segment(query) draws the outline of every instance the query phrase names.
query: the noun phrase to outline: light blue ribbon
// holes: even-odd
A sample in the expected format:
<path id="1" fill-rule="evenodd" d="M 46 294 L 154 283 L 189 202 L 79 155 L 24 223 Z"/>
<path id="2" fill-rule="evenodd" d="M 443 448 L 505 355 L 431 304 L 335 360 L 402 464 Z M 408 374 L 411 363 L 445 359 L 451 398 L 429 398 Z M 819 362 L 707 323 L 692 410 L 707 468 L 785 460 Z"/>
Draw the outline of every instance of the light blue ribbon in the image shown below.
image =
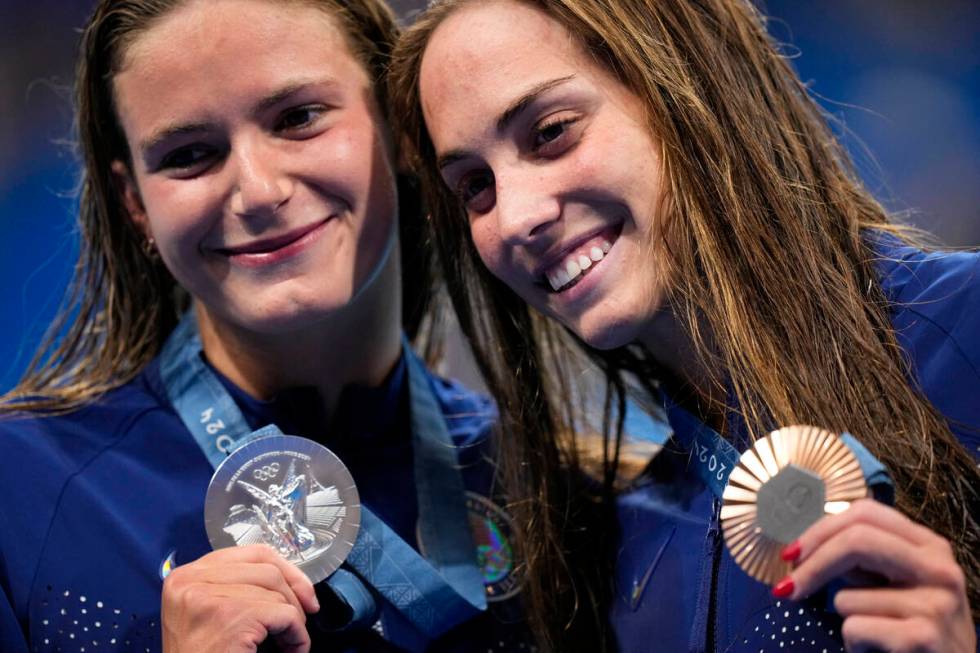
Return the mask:
<path id="1" fill-rule="evenodd" d="M 674 431 L 674 439 L 691 453 L 691 458 L 701 479 L 719 499 L 722 497 L 731 471 L 738 463 L 741 454 L 733 445 L 708 426 L 672 401 L 669 396 L 663 393 L 664 406 L 670 423 Z M 894 501 L 894 487 L 893 482 L 885 467 L 852 435 L 845 432 L 840 437 L 856 456 L 868 485 L 876 499 L 890 506 Z"/>

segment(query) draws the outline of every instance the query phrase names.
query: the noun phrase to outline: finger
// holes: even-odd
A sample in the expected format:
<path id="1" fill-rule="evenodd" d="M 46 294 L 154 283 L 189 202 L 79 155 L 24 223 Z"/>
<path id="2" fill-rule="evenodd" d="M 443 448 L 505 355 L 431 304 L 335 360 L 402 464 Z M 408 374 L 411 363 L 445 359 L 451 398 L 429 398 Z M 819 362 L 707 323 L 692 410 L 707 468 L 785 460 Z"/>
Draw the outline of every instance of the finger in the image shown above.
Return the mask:
<path id="1" fill-rule="evenodd" d="M 262 603 L 273 605 L 288 605 L 304 616 L 304 621 L 306 616 L 298 602 L 291 602 L 280 592 L 270 590 L 250 584 L 209 584 L 207 591 L 210 599 L 233 602 Z"/>
<path id="2" fill-rule="evenodd" d="M 794 599 L 808 596 L 832 580 L 854 570 L 880 574 L 893 583 L 902 584 L 912 584 L 916 582 L 926 561 L 922 559 L 921 549 L 912 545 L 906 540 L 891 533 L 863 523 L 856 523 L 837 533 L 809 555 L 790 575 L 794 589 L 791 595 Z"/>
<path id="3" fill-rule="evenodd" d="M 842 635 L 846 650 L 850 653 L 869 653 L 873 651 L 908 651 L 927 652 L 943 650 L 943 634 L 936 623 L 923 619 L 899 619 L 862 615 L 846 618 L 842 626 Z"/>
<path id="4" fill-rule="evenodd" d="M 279 565 L 263 562 L 217 562 L 212 561 L 204 564 L 193 563 L 179 567 L 171 573 L 164 585 L 164 598 L 183 591 L 193 585 L 204 585 L 218 587 L 225 585 L 251 585 L 280 593 L 285 601 L 293 605 L 300 611 L 305 611 L 296 593 L 286 580 Z M 219 591 L 215 589 L 207 589 L 208 592 Z M 227 595 L 227 590 L 221 595 Z"/>
<path id="5" fill-rule="evenodd" d="M 271 604 L 264 602 L 240 602 L 235 605 L 234 617 L 213 625 L 218 629 L 212 635 L 201 639 L 210 643 L 208 650 L 228 650 L 227 644 L 239 643 L 244 651 L 255 651 L 263 647 L 264 642 L 271 640 L 277 643 L 279 649 L 293 653 L 308 653 L 310 648 L 310 638 L 305 626 L 303 614 L 292 606 L 287 604 Z"/>
<path id="6" fill-rule="evenodd" d="M 262 620 L 268 631 L 269 635 L 276 643 L 281 651 L 285 653 L 309 653 L 311 645 L 310 637 L 305 625 L 305 617 L 301 619 L 302 615 L 290 606 L 277 606 L 263 613 Z"/>
<path id="7" fill-rule="evenodd" d="M 237 562 L 217 565 L 195 570 L 194 581 L 218 586 L 227 584 L 242 585 L 250 585 L 281 594 L 285 600 L 301 611 L 305 611 L 295 591 L 286 579 L 280 566 L 264 562 L 256 562 L 242 563 Z"/>
<path id="8" fill-rule="evenodd" d="M 864 523 L 899 536 L 914 544 L 924 546 L 934 543 L 938 536 L 927 528 L 916 523 L 895 509 L 870 499 L 862 499 L 854 503 L 841 514 L 825 516 L 807 529 L 794 544 L 799 544 L 799 560 L 803 560 L 813 551 L 842 531 L 858 523 Z"/>
<path id="9" fill-rule="evenodd" d="M 191 564 L 200 565 L 221 565 L 233 562 L 261 562 L 268 559 L 269 554 L 279 555 L 271 546 L 263 544 L 254 544 L 245 546 L 233 546 L 217 549 L 203 556 Z"/>
<path id="10" fill-rule="evenodd" d="M 319 611 L 319 605 L 312 582 L 299 568 L 285 560 L 272 547 L 266 547 L 267 551 L 266 555 L 271 563 L 277 566 L 287 583 L 301 603 L 302 610 L 311 614 Z"/>
<path id="11" fill-rule="evenodd" d="M 900 618 L 912 618 L 917 616 L 948 618 L 955 612 L 958 606 L 958 599 L 948 591 L 931 587 L 905 588 L 893 588 L 888 587 L 873 589 L 843 589 L 834 596 L 834 610 L 845 618 L 854 615 Z"/>
<path id="12" fill-rule="evenodd" d="M 230 547 L 213 552 L 201 558 L 193 564 L 208 568 L 223 566 L 230 563 L 264 563 L 273 565 L 278 569 L 300 603 L 303 610 L 308 613 L 315 613 L 319 611 L 319 606 L 312 583 L 306 575 L 297 567 L 287 561 L 270 546 L 262 544 L 240 547 Z"/>

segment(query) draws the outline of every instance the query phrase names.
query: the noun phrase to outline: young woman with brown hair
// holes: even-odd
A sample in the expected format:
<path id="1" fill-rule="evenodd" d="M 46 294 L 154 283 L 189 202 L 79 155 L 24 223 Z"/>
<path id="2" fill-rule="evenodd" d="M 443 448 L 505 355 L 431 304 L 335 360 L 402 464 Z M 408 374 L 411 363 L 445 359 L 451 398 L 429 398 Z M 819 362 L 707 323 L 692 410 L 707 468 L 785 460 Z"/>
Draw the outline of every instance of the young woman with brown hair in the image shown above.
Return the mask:
<path id="1" fill-rule="evenodd" d="M 392 12 L 381 0 L 101 0 L 82 33 L 76 88 L 77 129 L 83 168 L 80 202 L 81 253 L 70 300 L 31 370 L 2 403 L 0 479 L 0 648 L 6 653 L 33 651 L 255 651 L 266 639 L 297 653 L 318 646 L 344 651 L 530 649 L 518 604 L 506 515 L 492 502 L 491 429 L 495 412 L 487 400 L 427 372 L 401 332 L 415 333 L 428 288 L 412 224 L 411 188 L 395 182 L 395 153 L 386 123 L 384 75 L 398 30 Z M 247 449 L 276 446 L 246 461 L 226 487 L 248 491 L 226 505 L 205 499 L 212 474 Z M 339 469 L 315 442 L 326 444 L 344 461 L 360 494 L 321 473 Z M 312 567 L 336 541 L 353 547 L 343 568 Z M 216 531 L 226 544 L 266 542 L 210 552 Z M 299 568 L 330 577 L 317 585 Z M 272 436 L 268 424 L 302 437 Z M 402 277 L 400 239 L 410 272 Z"/>
<path id="2" fill-rule="evenodd" d="M 980 373 L 980 256 L 927 250 L 912 230 L 898 226 L 857 180 L 817 105 L 767 35 L 762 15 L 746 0 L 445 0 L 431 4 L 395 50 L 391 101 L 422 176 L 434 239 L 452 299 L 501 411 L 511 494 L 534 499 L 515 506 L 528 564 L 527 605 L 556 650 L 612 648 L 601 621 L 608 618 L 622 651 L 888 650 L 974 651 L 974 620 L 980 605 L 980 476 L 977 469 Z M 697 463 L 715 449 L 693 452 L 689 441 L 706 436 L 719 453 L 740 452 L 773 429 L 795 423 L 852 433 L 887 467 L 894 481 L 895 509 L 868 500 L 818 522 L 782 551 L 797 566 L 772 589 L 747 577 L 724 549 L 719 531 L 720 491 Z M 616 582 L 583 572 L 579 542 L 607 537 L 605 528 L 584 532 L 571 522 L 588 500 L 568 492 L 563 480 L 576 475 L 576 394 L 568 392 L 567 361 L 584 352 L 606 372 L 609 385 L 605 484 L 596 493 L 622 532 L 607 538 Z M 615 420 L 628 386 L 649 400 L 665 400 L 674 434 L 640 478 L 618 494 L 613 490 L 620 439 Z M 857 571 L 874 573 L 877 582 L 838 591 L 829 605 L 823 586 Z M 608 596 L 610 602 L 590 611 L 588 601 Z"/>

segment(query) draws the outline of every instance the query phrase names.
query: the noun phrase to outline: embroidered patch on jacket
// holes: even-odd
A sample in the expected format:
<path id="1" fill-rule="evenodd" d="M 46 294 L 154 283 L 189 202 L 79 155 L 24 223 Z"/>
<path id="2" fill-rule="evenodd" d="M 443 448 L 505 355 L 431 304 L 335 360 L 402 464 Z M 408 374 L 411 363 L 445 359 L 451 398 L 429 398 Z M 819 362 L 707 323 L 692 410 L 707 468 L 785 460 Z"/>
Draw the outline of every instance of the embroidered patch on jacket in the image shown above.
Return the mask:
<path id="1" fill-rule="evenodd" d="M 471 492 L 466 492 L 466 503 L 469 514 L 470 524 L 477 550 L 478 560 L 484 580 L 488 602 L 492 602 L 506 600 L 520 591 L 520 582 L 515 570 L 515 553 L 512 537 L 513 530 L 510 518 L 501 508 L 487 498 Z"/>
<path id="2" fill-rule="evenodd" d="M 484 496 L 471 492 L 466 492 L 465 498 L 470 527 L 477 553 L 477 560 L 484 583 L 487 601 L 492 603 L 511 598 L 520 591 L 520 579 L 515 570 L 516 554 L 512 536 L 513 530 L 511 518 L 503 509 Z M 417 527 L 416 536 L 420 553 L 426 556 L 426 545 Z"/>

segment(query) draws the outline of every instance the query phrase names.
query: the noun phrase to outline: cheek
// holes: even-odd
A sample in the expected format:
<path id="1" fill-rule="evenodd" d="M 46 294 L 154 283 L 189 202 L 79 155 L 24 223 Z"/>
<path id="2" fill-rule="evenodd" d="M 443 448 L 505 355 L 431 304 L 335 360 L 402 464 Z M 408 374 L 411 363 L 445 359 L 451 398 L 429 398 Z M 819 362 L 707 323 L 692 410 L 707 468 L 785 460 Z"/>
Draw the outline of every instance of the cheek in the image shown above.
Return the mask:
<path id="1" fill-rule="evenodd" d="M 329 140 L 316 149 L 307 160 L 308 168 L 314 171 L 328 187 L 338 184 L 337 189 L 346 200 L 356 202 L 358 197 L 368 205 L 360 210 L 366 210 L 370 217 L 379 221 L 393 216 L 397 199 L 390 157 L 384 142 L 372 123 L 359 123 L 333 129 Z"/>
<path id="2" fill-rule="evenodd" d="M 492 227 L 489 218 L 485 216 L 470 223 L 471 236 L 480 258 L 486 267 L 496 276 L 506 281 L 505 258 L 501 241 L 496 232 Z"/>
<path id="3" fill-rule="evenodd" d="M 189 181 L 185 180 L 151 186 L 143 191 L 142 198 L 151 232 L 161 250 L 178 256 L 189 247 L 196 247 L 196 241 L 204 236 L 208 227 L 211 202 L 206 186 L 197 180 Z"/>
<path id="4" fill-rule="evenodd" d="M 585 143 L 574 151 L 574 177 L 593 181 L 612 193 L 648 204 L 657 196 L 661 169 L 657 147 L 648 134 L 637 126 L 627 123 L 630 128 L 609 129 L 603 126 L 589 134 Z"/>
<path id="5" fill-rule="evenodd" d="M 357 129 L 347 125 L 338 125 L 333 127 L 325 140 L 319 140 L 314 147 L 307 151 L 317 159 L 313 162 L 308 158 L 307 163 L 311 164 L 315 163 L 320 170 L 354 176 L 354 170 L 348 170 L 352 167 L 363 168 L 364 161 L 370 159 L 370 150 L 363 149 L 369 139 L 359 134 Z"/>

